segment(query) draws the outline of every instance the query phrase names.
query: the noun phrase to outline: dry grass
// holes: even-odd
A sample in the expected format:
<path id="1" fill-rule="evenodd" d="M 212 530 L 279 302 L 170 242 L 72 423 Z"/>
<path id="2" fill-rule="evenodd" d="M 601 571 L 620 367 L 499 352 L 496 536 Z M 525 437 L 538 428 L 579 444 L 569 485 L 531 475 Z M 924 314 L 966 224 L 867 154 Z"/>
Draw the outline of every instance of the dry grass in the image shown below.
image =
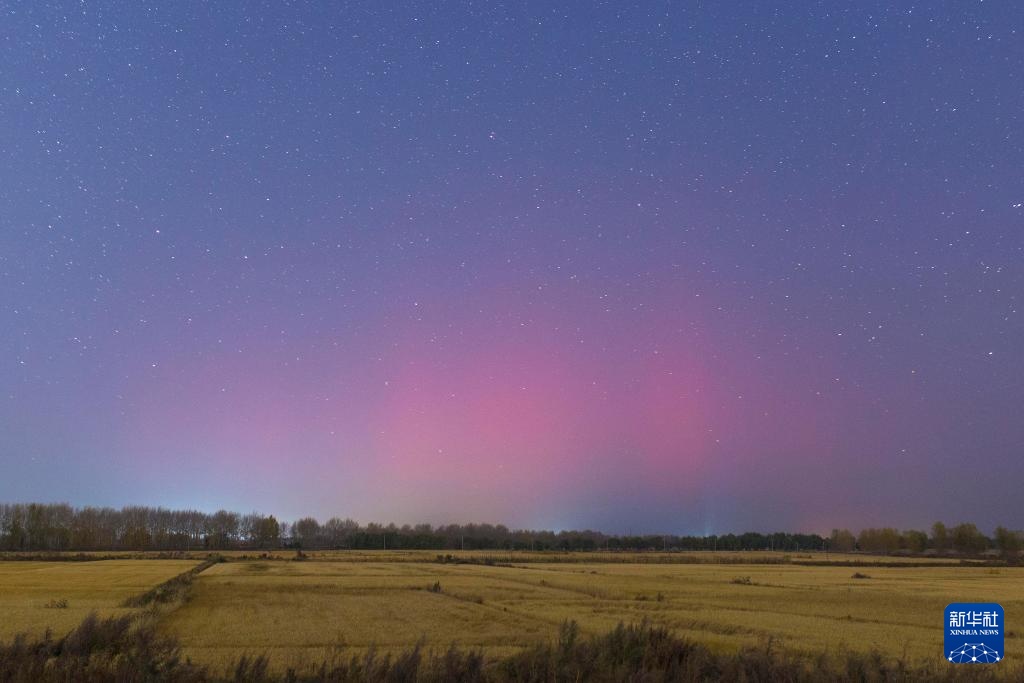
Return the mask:
<path id="1" fill-rule="evenodd" d="M 194 567 L 197 562 L 189 560 L 113 560 L 92 562 L 0 562 L 0 634 L 0 640 L 6 640 L 20 632 L 40 634 L 48 628 L 60 636 L 76 627 L 91 611 L 107 617 L 135 612 L 121 605 L 125 600 Z"/>
<path id="2" fill-rule="evenodd" d="M 936 567 L 872 568 L 870 581 L 852 579 L 849 568 L 779 565 L 747 565 L 741 569 L 751 582 L 733 583 L 737 568 L 713 564 L 527 563 L 504 566 L 426 562 L 238 561 L 217 565 L 196 577 L 189 601 L 164 619 L 162 629 L 181 640 L 187 655 L 215 666 L 225 666 L 242 654 L 269 654 L 275 667 L 325 658 L 342 645 L 355 654 L 375 645 L 383 652 L 395 652 L 422 641 L 427 649 L 444 649 L 453 643 L 497 657 L 555 637 L 562 621 L 576 619 L 585 635 L 608 632 L 620 622 L 649 621 L 724 653 L 759 645 L 771 638 L 782 649 L 809 654 L 878 651 L 887 656 L 915 661 L 934 660 L 941 642 L 942 608 L 951 601 L 998 601 L 1009 614 L 1024 613 L 1024 568 Z M 1006 649 L 1020 650 L 1021 633 L 1010 628 Z"/>
<path id="3" fill-rule="evenodd" d="M 177 643 L 155 631 L 153 614 L 137 619 L 127 616 L 99 619 L 92 615 L 63 639 L 18 637 L 10 645 L 0 644 L 0 679 L 9 683 L 47 683 L 129 681 L 156 683 L 275 683 L 453 683 L 573 683 L 581 681 L 620 683 L 624 681 L 680 683 L 779 681 L 791 683 L 906 683 L 913 681 L 994 683 L 1022 679 L 1024 668 L 1010 663 L 995 667 L 959 667 L 937 658 L 918 666 L 902 661 L 890 661 L 876 654 L 849 653 L 840 657 L 795 657 L 770 647 L 746 648 L 731 654 L 714 654 L 701 644 L 676 637 L 669 629 L 648 624 L 620 625 L 604 635 L 584 636 L 575 621 L 563 624 L 555 641 L 534 645 L 508 657 L 486 659 L 480 652 L 463 650 L 427 651 L 419 644 L 400 652 L 382 655 L 372 650 L 357 656 L 331 658 L 308 667 L 272 672 L 265 657 L 242 657 L 230 667 L 213 670 L 182 659 Z"/>

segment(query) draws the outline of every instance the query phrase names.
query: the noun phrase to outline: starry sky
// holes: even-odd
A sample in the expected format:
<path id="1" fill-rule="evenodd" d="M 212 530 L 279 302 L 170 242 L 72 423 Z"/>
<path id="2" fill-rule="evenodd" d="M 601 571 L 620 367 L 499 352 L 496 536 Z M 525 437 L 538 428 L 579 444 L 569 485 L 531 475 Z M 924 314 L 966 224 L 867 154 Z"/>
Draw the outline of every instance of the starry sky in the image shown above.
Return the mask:
<path id="1" fill-rule="evenodd" d="M 0 38 L 0 499 L 98 505 L 145 504 L 403 522 L 492 521 L 519 527 L 686 533 L 872 526 L 923 527 L 938 519 L 1024 527 L 1019 487 L 1024 478 L 1024 8 L 1014 2 L 534 2 L 91 2 L 4 2 Z"/>

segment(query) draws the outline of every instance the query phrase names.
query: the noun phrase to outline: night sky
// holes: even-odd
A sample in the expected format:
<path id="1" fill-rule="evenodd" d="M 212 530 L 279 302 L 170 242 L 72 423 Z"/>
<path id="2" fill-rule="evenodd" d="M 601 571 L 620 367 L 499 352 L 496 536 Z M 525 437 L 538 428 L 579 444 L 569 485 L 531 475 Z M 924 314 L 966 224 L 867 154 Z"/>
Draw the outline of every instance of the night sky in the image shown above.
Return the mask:
<path id="1" fill-rule="evenodd" d="M 105 505 L 142 504 L 403 522 L 492 521 L 514 526 L 687 533 L 872 526 L 925 527 L 935 520 L 1024 527 L 1024 8 L 1016 2 L 887 3 L 621 2 L 199 3 L 4 2 L 0 19 L 0 500 Z"/>

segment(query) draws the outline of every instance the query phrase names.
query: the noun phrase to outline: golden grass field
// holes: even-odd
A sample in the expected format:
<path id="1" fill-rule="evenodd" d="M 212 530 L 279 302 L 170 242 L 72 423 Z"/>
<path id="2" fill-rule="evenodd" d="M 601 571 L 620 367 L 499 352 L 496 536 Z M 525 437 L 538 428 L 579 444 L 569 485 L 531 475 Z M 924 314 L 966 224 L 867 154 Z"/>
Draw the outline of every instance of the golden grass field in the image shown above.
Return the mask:
<path id="1" fill-rule="evenodd" d="M 112 560 L 96 562 L 0 562 L 0 639 L 8 639 L 21 631 L 37 635 L 49 628 L 59 635 L 73 628 L 93 610 L 104 617 L 135 611 L 121 606 L 125 600 L 194 567 L 198 562 L 190 560 Z M 67 608 L 46 607 L 47 602 L 67 599 Z"/>
<path id="2" fill-rule="evenodd" d="M 407 647 L 422 639 L 427 647 L 442 649 L 453 643 L 498 655 L 553 636 L 564 619 L 577 619 L 585 633 L 605 632 L 619 623 L 648 619 L 722 651 L 763 643 L 771 636 L 780 647 L 810 653 L 876 649 L 894 658 L 933 659 L 941 652 L 943 609 L 951 601 L 998 601 L 1009 615 L 1024 613 L 1024 571 L 1015 568 L 923 567 L 865 569 L 869 579 L 852 579 L 854 568 L 751 565 L 524 563 L 513 567 L 431 563 L 243 561 L 218 565 L 200 575 L 193 587 L 190 600 L 163 620 L 163 628 L 181 639 L 189 656 L 208 664 L 224 665 L 242 653 L 269 653 L 278 666 L 320 659 L 340 645 L 360 653 L 373 644 L 385 652 Z M 1006 649 L 1019 651 L 1021 630 L 1009 629 Z M 751 584 L 733 583 L 733 579 L 749 577 Z M 427 590 L 439 582 L 441 593 Z"/>
<path id="3" fill-rule="evenodd" d="M 219 669 L 243 654 L 269 654 L 275 668 L 323 659 L 344 645 L 346 654 L 362 653 L 372 645 L 387 653 L 422 641 L 427 648 L 444 649 L 453 643 L 497 656 L 554 636 L 563 620 L 575 619 L 585 633 L 603 633 L 621 622 L 652 621 L 723 652 L 773 639 L 776 647 L 807 653 L 877 650 L 892 657 L 934 661 L 942 647 L 943 607 L 953 601 L 992 601 L 1002 603 L 1009 621 L 1006 646 L 1009 653 L 1020 652 L 1024 629 L 1013 624 L 1024 612 L 1024 568 L 949 565 L 937 562 L 924 566 L 805 566 L 793 564 L 666 563 L 667 555 L 643 554 L 626 563 L 624 555 L 577 554 L 564 559 L 540 554 L 458 554 L 470 559 L 493 558 L 511 565 L 437 563 L 437 553 L 316 553 L 309 561 L 291 561 L 295 552 L 241 560 L 242 552 L 198 575 L 184 603 L 165 609 L 160 618 L 160 629 L 179 638 L 188 656 Z M 117 560 L 73 563 L 0 562 L 0 608 L 4 615 L 0 636 L 51 626 L 57 631 L 69 629 L 91 608 L 106 614 L 121 612 L 120 602 L 194 566 L 194 562 L 173 560 Z M 53 597 L 68 597 L 70 609 L 45 609 L 42 604 Z M 856 571 L 871 578 L 851 578 Z"/>

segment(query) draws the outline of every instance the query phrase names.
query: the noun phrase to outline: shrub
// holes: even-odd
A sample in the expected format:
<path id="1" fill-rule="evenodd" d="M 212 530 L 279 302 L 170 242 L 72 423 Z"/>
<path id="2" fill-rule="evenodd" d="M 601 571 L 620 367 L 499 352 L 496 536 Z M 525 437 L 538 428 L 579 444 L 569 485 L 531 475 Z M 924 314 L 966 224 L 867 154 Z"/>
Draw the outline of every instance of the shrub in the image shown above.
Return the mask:
<path id="1" fill-rule="evenodd" d="M 55 641 L 50 631 L 38 639 L 30 641 L 24 635 L 16 637 L 12 643 L 0 644 L 0 681 L 15 683 L 71 681 L 142 681 L 186 683 L 208 680 L 205 670 L 181 659 L 177 644 L 172 640 L 158 636 L 153 626 L 137 624 L 132 616 L 125 616 L 100 619 L 93 613 L 64 638 Z"/>

